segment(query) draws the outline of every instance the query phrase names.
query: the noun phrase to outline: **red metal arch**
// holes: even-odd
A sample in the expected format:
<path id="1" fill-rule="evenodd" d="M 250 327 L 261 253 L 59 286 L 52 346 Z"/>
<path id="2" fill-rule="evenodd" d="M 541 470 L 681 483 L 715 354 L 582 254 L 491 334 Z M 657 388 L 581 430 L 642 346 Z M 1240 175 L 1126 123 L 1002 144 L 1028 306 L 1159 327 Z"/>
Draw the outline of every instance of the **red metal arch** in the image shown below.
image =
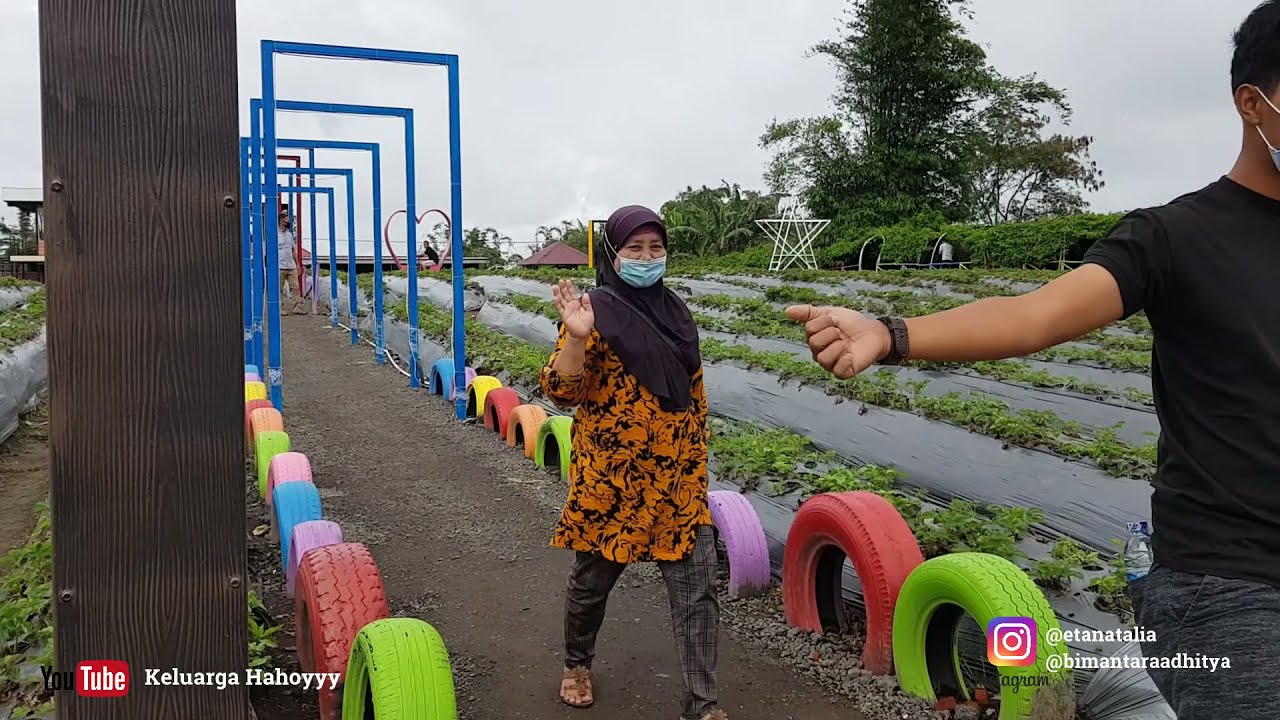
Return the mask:
<path id="1" fill-rule="evenodd" d="M 384 224 L 383 234 L 384 238 L 384 243 L 398 269 L 404 271 L 408 267 L 400 261 L 393 248 L 389 236 L 389 230 L 392 220 L 400 214 L 406 213 L 407 209 L 399 209 L 390 215 Z M 442 217 L 447 225 L 452 225 L 449 217 L 442 209 L 432 208 L 419 215 L 415 221 L 415 226 L 421 224 L 422 220 L 429 214 L 436 213 Z M 433 271 L 440 270 L 451 246 L 446 248 L 445 252 L 440 254 L 440 262 L 429 268 Z M 420 257 L 418 263 L 418 270 L 426 268 Z M 417 238 L 411 237 L 407 242 L 415 242 Z"/>

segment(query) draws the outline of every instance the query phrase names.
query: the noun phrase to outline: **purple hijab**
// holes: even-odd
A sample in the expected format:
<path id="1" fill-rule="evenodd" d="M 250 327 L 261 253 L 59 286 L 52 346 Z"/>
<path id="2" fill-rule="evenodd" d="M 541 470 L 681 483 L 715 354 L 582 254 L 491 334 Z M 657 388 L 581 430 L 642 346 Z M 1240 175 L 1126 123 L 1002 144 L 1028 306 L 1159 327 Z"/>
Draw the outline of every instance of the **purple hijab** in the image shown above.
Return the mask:
<path id="1" fill-rule="evenodd" d="M 607 221 L 605 242 L 597 243 L 595 251 L 596 288 L 590 295 L 595 315 L 595 328 L 618 356 L 627 371 L 634 375 L 643 386 L 656 396 L 662 409 L 671 412 L 687 409 L 691 403 L 692 377 L 701 365 L 698 330 L 690 312 L 680 297 L 664 286 L 661 280 L 647 288 L 636 288 L 621 280 L 613 266 L 614 256 L 632 234 L 647 226 L 656 226 L 666 246 L 667 233 L 661 217 L 648 208 L 633 205 L 617 209 Z M 623 298 L 625 303 L 598 288 L 608 287 Z"/>

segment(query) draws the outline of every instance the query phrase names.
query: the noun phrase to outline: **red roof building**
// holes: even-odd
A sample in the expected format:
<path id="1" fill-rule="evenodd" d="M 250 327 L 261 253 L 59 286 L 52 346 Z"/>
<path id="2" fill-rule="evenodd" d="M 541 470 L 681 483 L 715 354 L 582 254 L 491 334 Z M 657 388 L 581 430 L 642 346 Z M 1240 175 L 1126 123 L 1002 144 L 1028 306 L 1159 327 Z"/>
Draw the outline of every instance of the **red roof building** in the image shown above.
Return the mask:
<path id="1" fill-rule="evenodd" d="M 520 262 L 519 265 L 525 267 L 536 267 L 540 266 L 570 268 L 588 265 L 588 258 L 586 254 L 561 242 L 555 242 L 534 253 Z"/>

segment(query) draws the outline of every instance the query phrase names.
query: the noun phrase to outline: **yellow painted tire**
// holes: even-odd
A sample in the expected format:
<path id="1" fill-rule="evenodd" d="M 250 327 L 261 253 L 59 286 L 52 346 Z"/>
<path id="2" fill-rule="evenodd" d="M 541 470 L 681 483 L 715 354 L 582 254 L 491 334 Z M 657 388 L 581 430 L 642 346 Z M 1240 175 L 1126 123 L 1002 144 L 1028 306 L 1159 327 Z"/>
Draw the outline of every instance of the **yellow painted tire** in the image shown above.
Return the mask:
<path id="1" fill-rule="evenodd" d="M 482 375 L 474 378 L 468 387 L 468 396 L 467 417 L 477 417 L 484 407 L 485 397 L 489 391 L 502 387 L 502 383 L 495 376 Z"/>
<path id="2" fill-rule="evenodd" d="M 265 399 L 268 397 L 266 387 L 264 383 L 260 381 L 245 382 L 245 401 L 247 402 L 258 399 Z"/>

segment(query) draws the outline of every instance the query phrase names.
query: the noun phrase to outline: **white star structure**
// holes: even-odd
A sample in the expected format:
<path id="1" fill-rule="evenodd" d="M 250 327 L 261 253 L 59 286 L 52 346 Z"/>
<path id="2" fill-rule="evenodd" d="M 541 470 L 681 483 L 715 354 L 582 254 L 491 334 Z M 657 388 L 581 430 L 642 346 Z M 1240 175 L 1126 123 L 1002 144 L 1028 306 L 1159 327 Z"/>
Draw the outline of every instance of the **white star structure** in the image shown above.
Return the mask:
<path id="1" fill-rule="evenodd" d="M 810 269 L 816 269 L 817 265 L 812 246 L 813 242 L 830 221 L 826 220 L 801 218 L 797 216 L 794 205 L 785 210 L 782 218 L 757 220 L 757 225 L 775 242 L 770 264 L 770 271 L 782 271 L 797 261 Z"/>

